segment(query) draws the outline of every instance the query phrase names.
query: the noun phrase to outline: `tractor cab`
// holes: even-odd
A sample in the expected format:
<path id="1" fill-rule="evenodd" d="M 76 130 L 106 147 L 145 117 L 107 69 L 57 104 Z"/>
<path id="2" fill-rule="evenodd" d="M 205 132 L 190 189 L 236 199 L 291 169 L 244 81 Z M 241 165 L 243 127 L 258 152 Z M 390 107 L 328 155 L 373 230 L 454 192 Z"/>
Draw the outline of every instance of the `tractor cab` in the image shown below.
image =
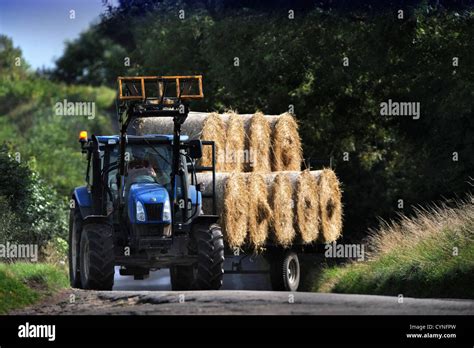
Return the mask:
<path id="1" fill-rule="evenodd" d="M 203 146 L 214 147 L 214 143 L 191 139 L 181 133 L 181 125 L 185 122 L 189 109 L 186 100 L 203 98 L 201 76 L 167 77 L 118 77 L 117 111 L 121 134 L 112 136 L 87 135 L 86 131 L 80 134 L 81 151 L 87 155 L 86 185 L 75 189 L 73 196 L 74 206 L 71 212 L 70 237 L 70 273 L 72 286 L 95 289 L 110 288 L 113 284 L 113 266 L 120 266 L 121 275 L 132 275 L 137 279 L 143 279 L 152 268 L 170 268 L 173 287 L 177 289 L 206 288 L 218 288 L 222 282 L 223 267 L 215 267 L 223 262 L 223 249 L 222 232 L 217 224 L 218 216 L 202 214 L 202 196 L 196 178 L 196 172 L 209 171 L 215 176 L 215 165 L 206 168 L 198 165 Z M 173 134 L 128 135 L 127 131 L 131 121 L 145 117 L 168 117 L 174 126 Z M 217 251 L 205 259 L 199 257 L 200 253 L 208 253 L 213 250 Z M 215 183 L 213 182 L 212 200 L 215 213 Z"/>

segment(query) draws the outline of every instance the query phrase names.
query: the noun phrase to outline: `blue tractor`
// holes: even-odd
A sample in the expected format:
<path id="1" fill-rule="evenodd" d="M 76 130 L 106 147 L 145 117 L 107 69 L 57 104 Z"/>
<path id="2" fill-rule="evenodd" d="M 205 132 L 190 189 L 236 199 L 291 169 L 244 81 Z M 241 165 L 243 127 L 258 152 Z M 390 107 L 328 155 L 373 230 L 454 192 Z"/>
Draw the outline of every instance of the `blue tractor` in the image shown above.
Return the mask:
<path id="1" fill-rule="evenodd" d="M 212 190 L 213 215 L 203 215 L 202 210 L 203 188 L 196 182 L 196 173 L 204 171 L 212 172 L 215 179 L 215 150 L 213 141 L 191 140 L 181 134 L 181 126 L 186 119 L 189 111 L 187 100 L 203 98 L 201 76 L 176 76 L 166 77 L 149 76 L 145 77 L 118 77 L 117 110 L 121 135 L 105 136 L 80 134 L 81 147 L 87 158 L 86 185 L 74 189 L 70 214 L 69 243 L 69 266 L 71 286 L 84 289 L 112 290 L 116 265 L 120 267 L 120 274 L 133 276 L 137 279 L 145 279 L 153 269 L 169 268 L 173 290 L 214 290 L 220 288 L 223 280 L 224 244 L 215 205 L 215 181 Z M 174 126 L 173 134 L 160 135 L 154 134 L 139 136 L 126 134 L 132 120 L 145 117 L 167 117 L 172 119 Z M 205 167 L 199 165 L 203 146 L 212 146 L 212 165 Z"/>

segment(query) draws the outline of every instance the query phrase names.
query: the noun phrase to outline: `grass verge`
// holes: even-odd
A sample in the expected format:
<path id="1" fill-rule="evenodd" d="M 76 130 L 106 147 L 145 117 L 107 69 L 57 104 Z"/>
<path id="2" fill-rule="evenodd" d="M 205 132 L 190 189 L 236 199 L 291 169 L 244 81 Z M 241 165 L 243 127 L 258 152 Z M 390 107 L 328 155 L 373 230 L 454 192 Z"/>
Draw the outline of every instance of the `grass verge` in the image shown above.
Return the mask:
<path id="1" fill-rule="evenodd" d="M 56 291 L 69 285 L 66 270 L 62 267 L 50 264 L 34 263 L 19 262 L 10 264 L 0 263 L 0 314 L 5 314 L 9 311 L 33 304 L 46 296 L 53 294 Z"/>
<path id="2" fill-rule="evenodd" d="M 394 295 L 417 297 L 461 298 L 474 298 L 474 205 L 470 197 L 465 201 L 459 202 L 455 209 L 444 205 L 418 210 L 413 219 L 403 216 L 396 222 L 385 223 L 376 231 L 372 231 L 368 241 L 370 253 L 367 262 L 353 262 L 345 265 L 324 268 L 316 279 L 313 287 L 313 291 L 324 292 Z"/>

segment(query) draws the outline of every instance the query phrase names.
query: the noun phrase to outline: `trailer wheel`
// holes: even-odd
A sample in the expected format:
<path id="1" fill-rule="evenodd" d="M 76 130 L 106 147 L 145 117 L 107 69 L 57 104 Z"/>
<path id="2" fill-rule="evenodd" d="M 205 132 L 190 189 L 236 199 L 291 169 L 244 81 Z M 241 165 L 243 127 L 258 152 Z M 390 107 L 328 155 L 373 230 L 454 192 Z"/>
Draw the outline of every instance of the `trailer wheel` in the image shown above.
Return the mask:
<path id="1" fill-rule="evenodd" d="M 297 291 L 299 285 L 301 272 L 300 271 L 300 265 L 297 254 L 292 251 L 288 251 L 281 255 L 274 258 L 270 261 L 270 274 L 272 289 L 276 291 Z"/>
<path id="2" fill-rule="evenodd" d="M 79 208 L 76 203 L 74 208 L 70 210 L 69 225 L 68 259 L 69 269 L 70 286 L 74 288 L 82 288 L 81 280 L 80 275 L 80 233 L 82 230 L 82 217 Z"/>
<path id="3" fill-rule="evenodd" d="M 83 289 L 104 290 L 112 290 L 114 279 L 114 254 L 113 231 L 112 227 L 106 224 L 100 224 L 92 223 L 84 226 L 81 237 L 80 250 L 80 272 Z"/>
<path id="4" fill-rule="evenodd" d="M 177 290 L 191 290 L 193 285 L 194 279 L 194 266 L 171 266 L 170 269 L 170 277 L 172 290 L 176 291 Z"/>
<path id="5" fill-rule="evenodd" d="M 194 266 L 193 275 L 194 273 L 194 282 L 193 287 L 197 290 L 217 290 L 222 286 L 223 282 L 224 268 L 223 270 L 224 258 L 224 248 L 223 235 L 220 226 L 216 224 L 209 225 L 197 225 L 194 231 L 194 235 L 197 248 L 198 261 Z"/>

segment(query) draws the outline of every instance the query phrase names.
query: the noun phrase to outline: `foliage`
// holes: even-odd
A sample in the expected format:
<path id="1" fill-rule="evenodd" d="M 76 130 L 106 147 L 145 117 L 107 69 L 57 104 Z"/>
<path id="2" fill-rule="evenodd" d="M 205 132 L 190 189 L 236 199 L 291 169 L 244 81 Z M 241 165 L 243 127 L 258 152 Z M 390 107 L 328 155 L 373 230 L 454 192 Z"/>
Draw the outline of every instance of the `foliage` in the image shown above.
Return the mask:
<path id="1" fill-rule="evenodd" d="M 0 151 L 0 242 L 6 242 L 26 244 L 38 244 L 43 258 L 57 262 L 64 261 L 68 203 L 72 189 L 83 183 L 85 171 L 84 163 L 77 140 L 77 136 L 80 130 L 86 129 L 93 134 L 105 134 L 112 131 L 111 110 L 115 96 L 115 91 L 107 87 L 71 86 L 61 83 L 55 83 L 32 73 L 21 55 L 21 50 L 14 47 L 12 41 L 4 35 L 0 35 L 0 144 L 3 144 Z M 95 102 L 96 112 L 95 118 L 55 115 L 54 108 L 56 103 L 65 101 Z M 21 64 L 16 64 L 19 57 Z"/>
<path id="2" fill-rule="evenodd" d="M 67 239 L 59 237 L 55 237 L 46 244 L 42 251 L 42 257 L 41 261 L 46 263 L 58 265 L 65 265 L 67 262 L 68 248 L 68 244 Z"/>
<path id="3" fill-rule="evenodd" d="M 94 87 L 82 85 L 72 86 L 61 83 L 55 83 L 32 73 L 23 66 L 12 65 L 13 57 L 22 55 L 20 50 L 14 48 L 10 39 L 0 35 L 0 43 L 4 45 L 5 49 L 0 55 L 0 66 L 5 67 L 5 74 L 0 75 L 0 143 L 6 142 L 10 151 L 20 154 L 23 159 L 35 159 L 35 169 L 47 183 L 55 189 L 62 196 L 69 196 L 72 189 L 83 183 L 84 173 L 83 161 L 77 139 L 79 131 L 86 129 L 92 134 L 106 134 L 112 132 L 112 113 L 114 106 L 115 91 L 106 87 Z M 96 114 L 93 119 L 86 116 L 63 116 L 55 114 L 55 103 L 61 103 L 65 100 L 69 102 L 94 102 Z"/>
<path id="4" fill-rule="evenodd" d="M 66 236 L 66 219 L 65 202 L 57 196 L 53 188 L 46 184 L 35 171 L 30 168 L 31 164 L 18 163 L 7 151 L 1 149 L 0 154 L 0 196 L 0 220 L 5 223 L 1 228 L 0 238 L 2 243 L 8 241 L 23 244 L 38 244 L 41 248 L 54 236 Z"/>
<path id="5" fill-rule="evenodd" d="M 211 111 L 232 108 L 244 113 L 260 110 L 268 114 L 279 114 L 293 106 L 300 125 L 306 164 L 316 168 L 332 164 L 344 185 L 345 225 L 345 239 L 358 240 L 364 236 L 367 226 L 375 226 L 377 215 L 389 219 L 399 212 L 412 214 L 411 205 L 446 197 L 459 195 L 471 188 L 465 183 L 474 170 L 474 97 L 474 59 L 470 42 L 474 32 L 474 13 L 472 4 L 460 3 L 415 1 L 409 6 L 397 1 L 382 4 L 378 2 L 298 2 L 198 1 L 168 1 L 154 2 L 144 1 L 120 1 L 118 7 L 110 9 L 99 24 L 68 45 L 64 55 L 59 60 L 55 78 L 62 81 L 113 85 L 116 74 L 189 74 L 200 73 L 204 75 L 205 100 L 192 105 L 194 109 Z M 408 117 L 381 117 L 379 104 L 388 100 L 420 102 L 421 117 L 418 121 Z M 111 58 L 102 57 L 107 49 L 123 53 Z M 288 19 L 288 8 L 295 8 L 295 19 Z M 130 57 L 131 67 L 122 66 L 124 57 Z M 404 19 L 397 19 L 398 9 L 404 9 Z M 459 66 L 453 66 L 453 57 L 459 57 Z M 349 58 L 349 66 L 342 65 L 344 57 Z M 185 19 L 177 16 L 184 8 Z M 92 63 L 87 63 L 92 57 L 99 57 Z M 93 46 L 102 41 L 105 47 Z M 458 162 L 453 160 L 454 152 L 459 158 Z M 92 73 L 99 66 L 101 73 Z"/>
<path id="6" fill-rule="evenodd" d="M 20 241 L 24 239 L 25 231 L 27 227 L 16 214 L 12 212 L 9 202 L 4 196 L 0 196 L 0 243 L 3 244 L 9 241 Z"/>

